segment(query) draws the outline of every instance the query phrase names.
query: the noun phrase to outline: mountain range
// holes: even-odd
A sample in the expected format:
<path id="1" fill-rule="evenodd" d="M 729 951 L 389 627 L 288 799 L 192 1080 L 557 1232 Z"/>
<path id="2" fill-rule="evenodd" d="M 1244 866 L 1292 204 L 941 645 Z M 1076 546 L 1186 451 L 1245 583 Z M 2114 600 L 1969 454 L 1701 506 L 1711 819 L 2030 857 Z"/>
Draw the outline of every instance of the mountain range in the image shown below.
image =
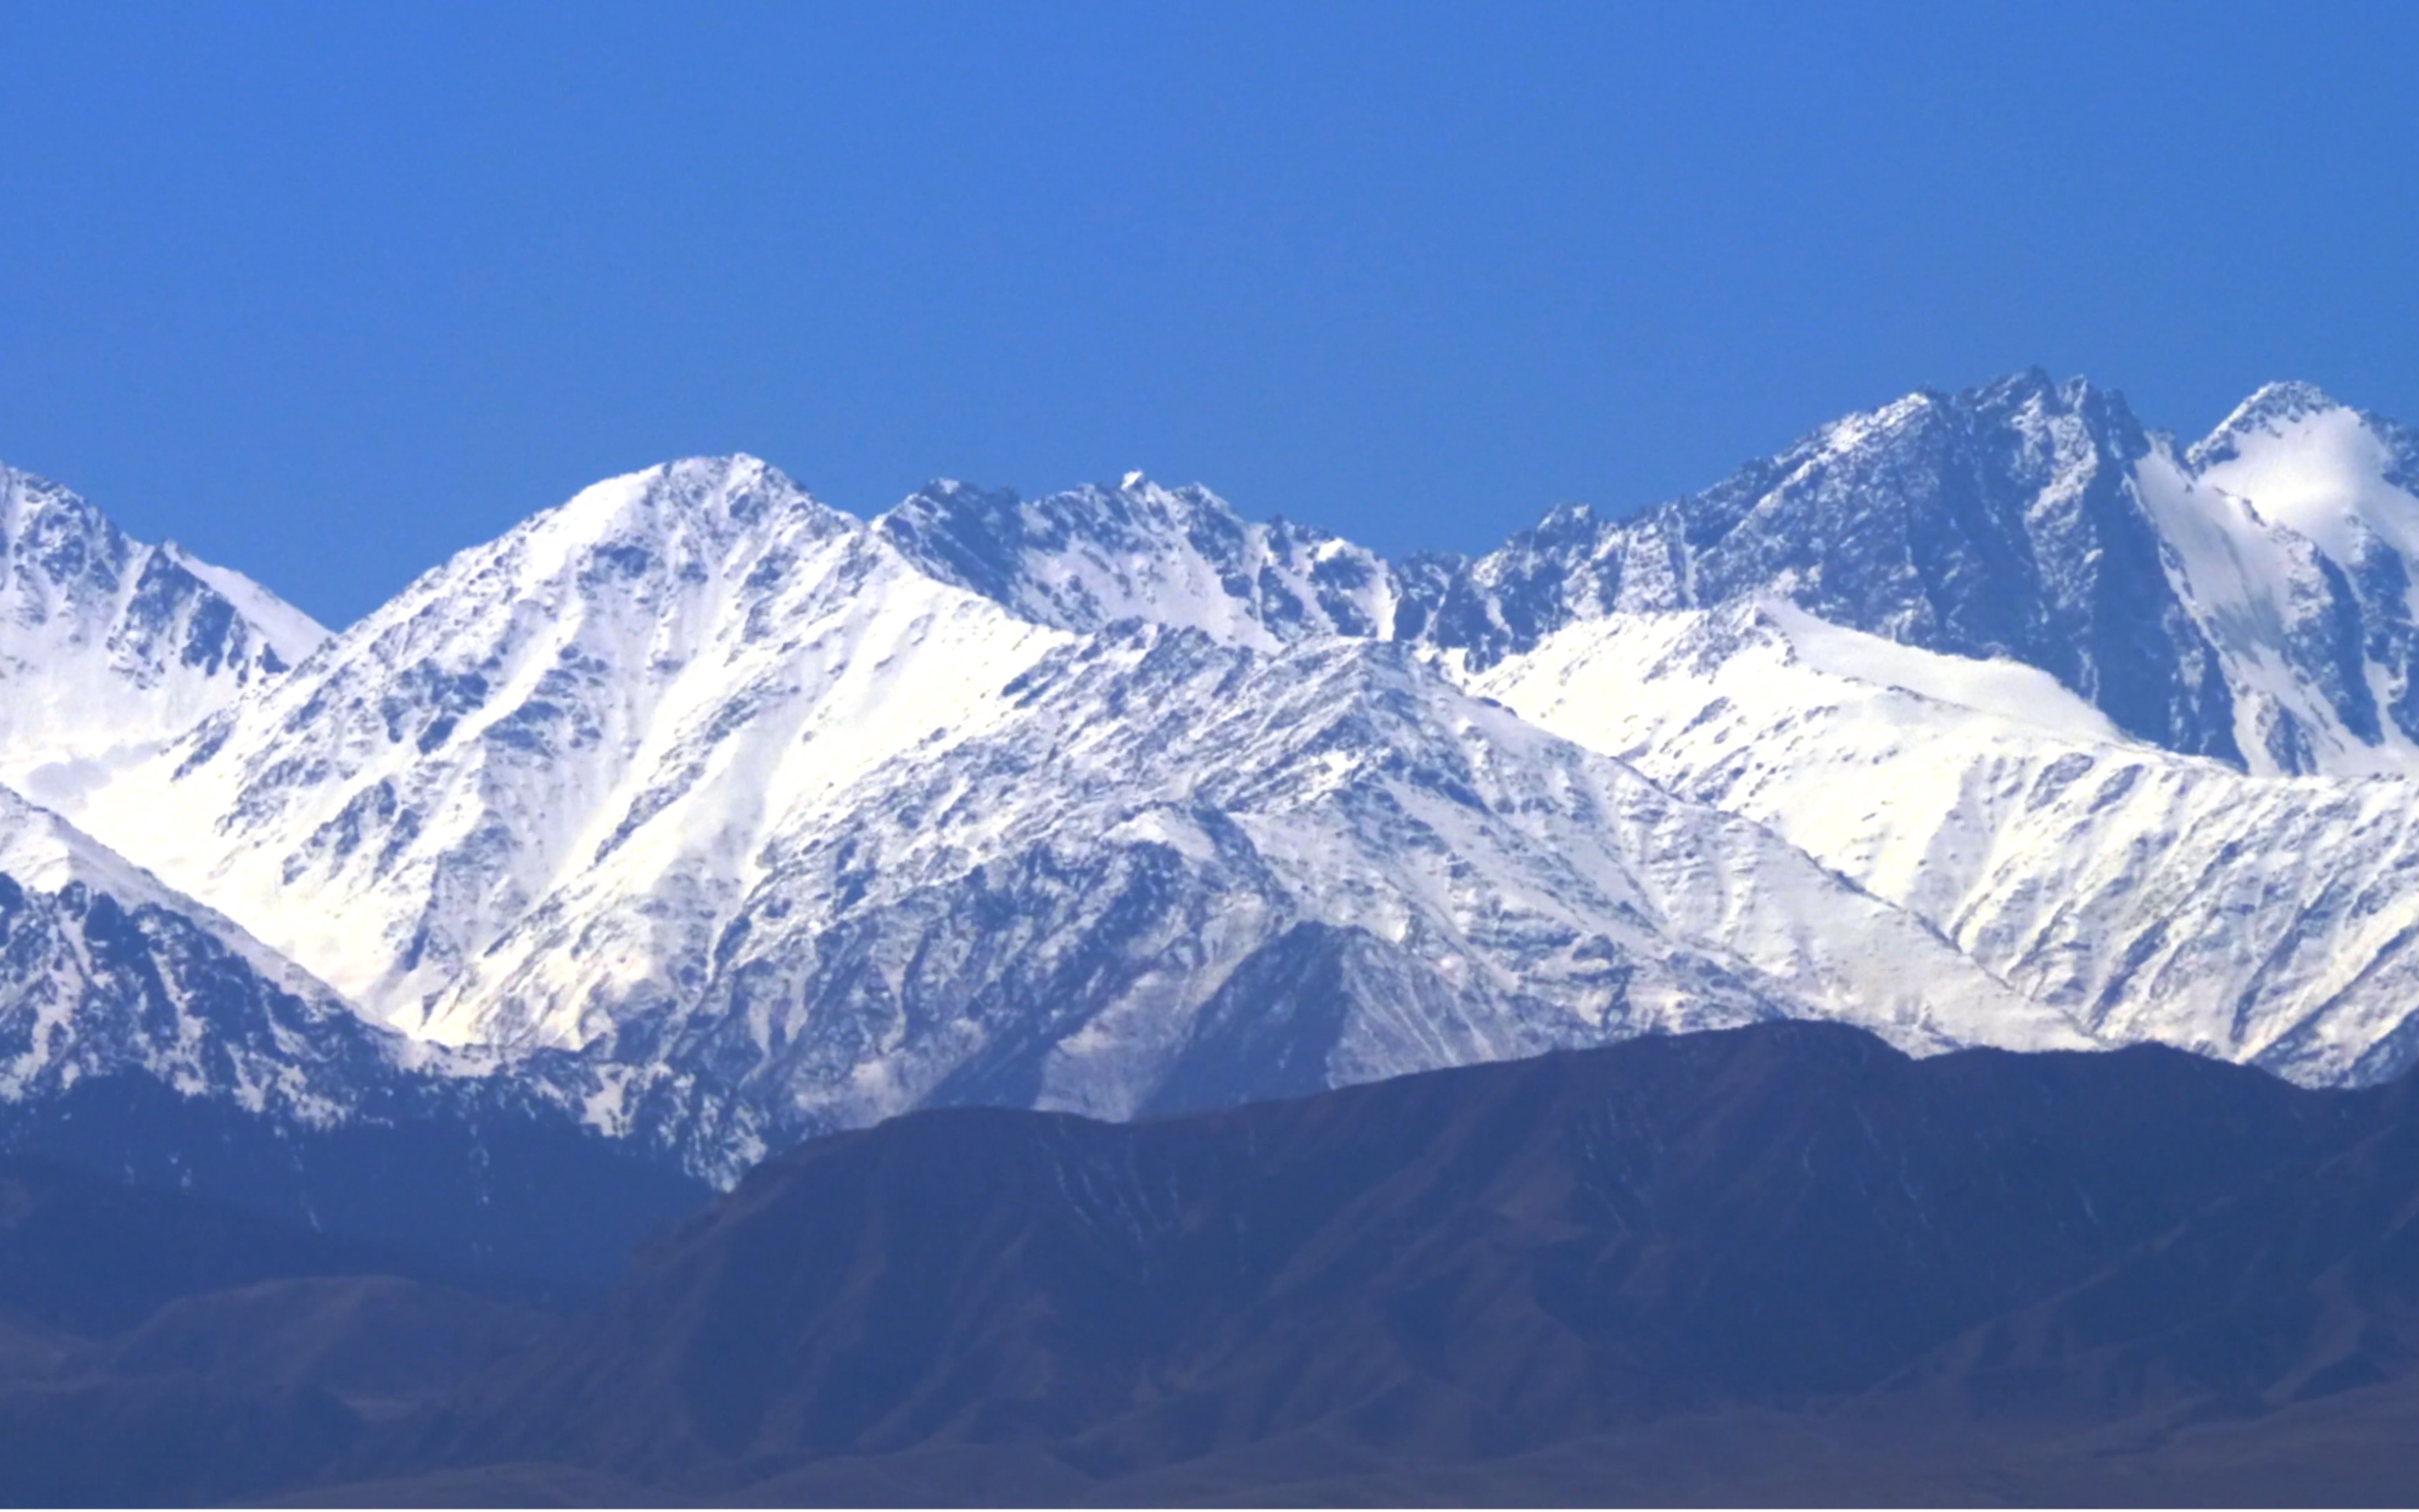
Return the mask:
<path id="1" fill-rule="evenodd" d="M 1136 474 L 1041 498 L 938 482 L 870 521 L 832 509 L 753 457 L 687 458 L 607 481 L 435 568 L 357 624 L 331 633 L 241 575 L 134 540 L 63 486 L 0 467 L 0 1426 L 8 1501 L 467 1503 L 2401 1501 L 2419 1318 L 2409 1215 L 2419 1172 L 2419 433 L 2291 383 L 2263 389 L 2197 443 L 2146 429 L 2115 392 L 2033 373 L 1843 418 L 1705 491 L 1617 518 L 1565 505 L 1493 553 L 1400 559 Z"/>
<path id="2" fill-rule="evenodd" d="M 1248 520 L 1207 490 L 1127 478 L 1043 498 L 937 483 L 869 522 L 830 508 L 752 457 L 691 458 L 606 482 L 434 569 L 359 623 L 332 635 L 239 575 L 131 540 L 64 487 L 0 470 L 1 1091 L 19 1147 L 127 1160 L 171 1117 L 292 1151 L 379 1128 L 470 1150 L 526 1143 L 658 1173 L 658 1211 L 804 1139 L 924 1106 L 996 1103 L 1118 1119 L 1205 1108 L 1648 1035 L 1801 1018 L 1857 1025 L 1913 1053 L 2167 1044 L 2329 1087 L 2392 1080 L 2419 1054 L 2418 693 L 2412 690 L 2419 434 L 2292 383 L 2265 388 L 2196 444 L 2147 430 L 2115 392 L 2032 373 L 1844 418 L 1703 492 L 1617 519 L 1565 506 L 1491 554 L 1388 559 L 1308 526 Z M 268 1188 L 233 1164 L 177 1179 L 257 1205 Z M 285 1175 L 273 1205 L 309 1210 L 332 1179 Z"/>

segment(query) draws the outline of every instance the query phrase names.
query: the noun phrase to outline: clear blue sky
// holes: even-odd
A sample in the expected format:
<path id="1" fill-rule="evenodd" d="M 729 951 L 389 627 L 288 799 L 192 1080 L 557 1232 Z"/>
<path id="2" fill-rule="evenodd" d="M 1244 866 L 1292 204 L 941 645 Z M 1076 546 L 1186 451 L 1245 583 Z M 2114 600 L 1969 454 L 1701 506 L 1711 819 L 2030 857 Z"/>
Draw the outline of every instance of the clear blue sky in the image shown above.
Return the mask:
<path id="1" fill-rule="evenodd" d="M 174 535 L 341 624 L 443 557 L 598 477 L 673 455 L 745 449 L 771 458 L 831 502 L 870 514 L 935 474 L 1041 490 L 1138 468 L 1395 549 L 1485 548 L 1566 498 L 1623 510 L 1702 485 L 1840 411 L 2036 363 L 2121 386 L 2151 423 L 2194 432 L 2269 377 L 2308 377 L 2355 403 L 2419 419 L 2419 8 L 2107 5 L 1217 6 L 30 5 L 0 0 L 0 458 L 75 486 L 143 536 Z"/>

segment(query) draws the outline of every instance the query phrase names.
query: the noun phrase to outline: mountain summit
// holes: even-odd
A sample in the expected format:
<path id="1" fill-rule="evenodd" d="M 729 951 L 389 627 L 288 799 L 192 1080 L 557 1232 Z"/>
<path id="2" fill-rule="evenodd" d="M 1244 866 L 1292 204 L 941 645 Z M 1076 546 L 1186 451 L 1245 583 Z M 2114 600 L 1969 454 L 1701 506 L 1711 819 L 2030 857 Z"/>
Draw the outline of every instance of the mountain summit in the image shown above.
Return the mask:
<path id="1" fill-rule="evenodd" d="M 312 654 L 328 631 L 242 575 L 201 562 L 174 545 L 147 546 L 132 541 L 88 502 L 54 483 L 0 465 L 0 779 L 45 796 L 68 795 L 102 779 L 105 769 L 177 734 L 242 693 L 261 687 Z"/>
<path id="2" fill-rule="evenodd" d="M 1090 486 L 1034 501 L 950 482 L 933 483 L 882 517 L 875 526 L 901 552 L 931 575 L 998 602 L 1021 617 L 1070 630 L 1095 631 L 1126 618 L 1199 630 L 1229 642 L 1265 651 L 1318 634 L 1380 638 L 1392 633 L 1397 590 L 1388 565 L 1373 552 L 1315 529 L 1276 521 L 1248 522 L 1220 498 L 1196 486 L 1167 490 L 1135 472 L 1115 488 Z"/>

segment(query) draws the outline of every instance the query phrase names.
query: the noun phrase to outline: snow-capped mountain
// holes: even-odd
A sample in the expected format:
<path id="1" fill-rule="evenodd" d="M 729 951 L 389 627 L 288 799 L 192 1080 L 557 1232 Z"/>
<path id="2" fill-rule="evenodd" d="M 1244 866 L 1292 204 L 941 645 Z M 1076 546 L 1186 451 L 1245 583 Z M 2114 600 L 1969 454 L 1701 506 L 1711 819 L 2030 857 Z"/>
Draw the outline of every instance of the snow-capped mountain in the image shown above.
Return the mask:
<path id="1" fill-rule="evenodd" d="M 1756 825 L 1672 799 L 1633 773 L 1468 699 L 1412 648 L 1337 633 L 1333 615 L 1370 598 L 1304 599 L 1284 563 L 1358 563 L 1382 587 L 1382 563 L 1303 531 L 1240 525 L 1211 497 L 1132 484 L 1028 507 L 938 488 L 873 525 L 830 511 L 756 460 L 678 463 L 602 485 L 427 576 L 281 683 L 208 719 L 162 757 L 87 798 L 78 818 L 238 918 L 388 1024 L 455 1044 L 586 1055 L 585 1105 L 602 1125 L 671 1140 L 698 1168 L 728 1173 L 769 1144 L 936 1099 L 1001 1098 L 1117 1112 L 1226 1093 L 1256 1095 L 1672 1027 L 1796 1012 L 1867 1022 L 1911 1046 L 2087 1043 L 2070 1023 L 1980 972 L 1915 918 L 1841 882 Z M 988 594 L 927 568 L 932 540 L 973 538 L 935 503 L 1018 520 Z M 1203 555 L 1153 557 L 1145 537 L 1093 532 L 1089 511 L 1183 532 Z M 1244 986 L 1275 980 L 1301 1002 L 1281 1026 Z M 1070 567 L 1034 543 L 1081 539 Z"/>
<path id="2" fill-rule="evenodd" d="M 2080 381 L 2056 384 L 2036 371 L 1954 396 L 1925 393 L 1825 426 L 1778 456 L 1750 464 L 1716 487 L 1616 522 L 1573 507 L 1443 580 L 1418 633 L 1479 668 L 1529 649 L 1560 626 L 1613 613 L 1708 608 L 1754 599 L 1784 599 L 1830 623 L 1952 656 L 2013 659 L 2042 669 L 2105 714 L 2122 731 L 2180 751 L 2240 760 L 2226 669 L 2165 567 L 2166 548 L 2136 488 L 2135 468 L 2155 447 L 2118 395 Z"/>
<path id="3" fill-rule="evenodd" d="M 1592 755 L 1463 694 L 1403 647 L 1329 638 L 1273 654 L 1220 644 L 1196 631 L 1134 626 L 1048 655 L 1005 688 L 1013 712 L 946 750 L 888 764 L 832 801 L 796 808 L 765 842 L 763 876 L 722 927 L 701 994 L 622 1016 L 614 1108 L 642 1130 L 675 1122 L 684 1150 L 757 1149 L 934 1101 L 1038 1104 L 1109 1115 L 1260 1098 L 1480 1059 L 1789 1014 L 1845 1018 L 1920 1050 L 1981 1041 L 2028 1048 L 2089 1043 L 2061 1011 L 2033 1005 L 1969 964 L 1908 915 L 1846 886 L 1758 825 L 1673 798 L 1620 763 Z M 460 986 L 466 1013 L 542 996 L 583 953 L 585 932 L 632 911 L 631 900 L 582 896 L 507 936 Z"/>
<path id="4" fill-rule="evenodd" d="M 735 458 L 677 464 L 600 485 L 429 574 L 333 641 L 307 671 L 203 723 L 163 757 L 97 795 L 77 817 L 192 891 L 212 899 L 382 1021 L 450 1040 L 576 1045 L 612 1026 L 615 1005 L 697 991 L 716 928 L 754 877 L 765 828 L 784 811 L 949 730 L 970 733 L 1001 686 L 1063 637 L 915 571 L 860 522 L 822 506 L 762 462 Z M 450 988 L 514 927 L 563 907 L 564 888 L 645 903 L 612 938 L 591 930 L 558 995 L 471 1009 Z"/>
<path id="5" fill-rule="evenodd" d="M 1792 1014 L 1866 1024 L 1912 1048 L 2165 1041 L 2317 1082 L 2375 1080 L 2419 1054 L 2404 942 L 2419 935 L 2409 548 L 2419 547 L 2411 435 L 2293 385 L 2268 389 L 2190 449 L 2142 427 L 2115 393 L 2033 374 L 1846 418 L 1714 488 L 1619 521 L 1566 507 L 1491 555 L 1390 562 L 1313 528 L 1246 520 L 1207 490 L 1127 479 L 1038 499 L 939 483 L 871 522 L 832 510 L 753 458 L 690 459 L 609 481 L 438 568 L 285 676 L 257 675 L 148 756 L 99 764 L 54 800 L 76 824 L 230 918 L 380 1025 L 451 1046 L 717 1178 L 800 1134 L 934 1102 L 1006 1102 L 1130 1116 L 1672 1029 Z"/>
<path id="6" fill-rule="evenodd" d="M 2411 548 L 2419 541 L 2411 433 L 2299 385 L 2271 385 L 2190 450 L 2139 430 L 2114 394 L 2028 375 L 1963 395 L 1923 395 L 1835 424 L 1719 488 L 1619 524 L 1570 510 L 1457 578 L 1463 617 L 1425 627 L 1473 687 L 1556 732 L 1629 760 L 1674 791 L 1766 823 L 1829 866 L 1928 919 L 1994 974 L 2110 1040 L 2152 1039 L 2262 1064 L 2308 1082 L 2379 1080 L 2419 1058 L 2406 947 L 2419 926 L 2411 733 Z M 2073 571 L 2040 571 L 2080 520 L 2095 520 L 2085 562 L 2102 585 L 2078 597 Z M 2026 629 L 2062 624 L 2075 656 L 2044 649 Z M 1998 500 L 1995 549 L 1973 524 Z"/>
<path id="7" fill-rule="evenodd" d="M 1404 590 L 1396 625 L 1483 670 L 1565 625 L 1612 615 L 1783 600 L 1835 625 L 1952 656 L 2016 660 L 2043 670 L 2130 734 L 2180 753 L 2208 755 L 2257 773 L 2359 775 L 2419 770 L 2411 585 L 2419 577 L 2419 432 L 2338 405 L 2306 384 L 2271 384 L 2191 449 L 2145 430 L 2116 393 L 2032 372 L 1957 395 L 1925 393 L 1835 423 L 1709 490 L 1618 521 L 1565 507 L 1501 550 L 1471 562 L 1428 563 Z"/>
<path id="8" fill-rule="evenodd" d="M 1206 491 L 1130 483 L 1031 501 L 945 485 L 913 498 L 883 522 L 917 563 L 1029 618 L 1082 631 L 1128 616 L 1194 626 L 1248 645 L 1326 632 L 1409 639 L 1446 651 L 1473 671 L 1529 650 L 1559 627 L 1603 617 L 1780 599 L 1842 626 L 1949 656 L 2016 660 L 2043 670 L 2133 736 L 2258 772 L 2358 774 L 2412 769 L 2419 716 L 2411 597 L 2419 534 L 2419 432 L 2338 406 L 2307 385 L 2271 385 L 2189 450 L 2144 428 L 2115 392 L 2028 372 L 1962 394 L 1925 393 L 1832 424 L 1709 489 L 1619 520 L 1566 505 L 1497 551 L 1473 560 L 1429 556 L 1394 565 L 1314 530 L 1245 522 Z"/>
<path id="9" fill-rule="evenodd" d="M 1381 564 L 1389 633 L 1428 645 L 1469 686 L 1689 795 L 1770 825 L 1826 864 L 1934 923 L 1991 971 L 2111 1039 L 2158 1039 L 2325 1081 L 2392 1075 L 2414 1052 L 2399 961 L 2411 916 L 2400 815 L 2411 809 L 2411 583 L 2419 527 L 2419 442 L 2407 427 L 2340 406 L 2307 385 L 2270 385 L 2189 450 L 2142 427 L 2115 393 L 2030 372 L 1962 394 L 1925 393 L 1834 424 L 1709 491 L 1618 521 L 1569 507 L 1489 556 Z M 1044 603 L 1055 559 L 1026 551 L 972 582 L 1008 604 Z M 1250 617 L 1261 594 L 1247 574 L 1226 577 L 1233 609 L 1184 607 L 1181 624 Z M 1044 501 L 1051 518 L 1104 515 L 1104 489 Z M 1172 560 L 1182 548 L 1124 541 L 1128 557 Z M 1234 537 L 1238 530 L 1186 521 L 1182 534 Z M 972 512 L 952 517 L 960 535 L 980 533 Z"/>
<path id="10" fill-rule="evenodd" d="M 54 483 L 0 465 L 0 779 L 45 800 L 67 798 L 197 720 L 301 661 L 327 638 L 324 629 L 242 575 L 200 562 L 174 545 L 136 544 L 86 501 Z"/>
<path id="11" fill-rule="evenodd" d="M 2266 779 L 2125 737 L 2100 712 L 2023 663 L 1952 658 L 1844 629 L 1777 602 L 1607 618 L 1570 625 L 1474 677 L 1472 686 L 1555 733 L 1626 757 L 1676 794 L 1764 822 L 1826 865 L 1927 919 L 1995 976 L 2111 1041 L 2154 1041 L 2260 1065 L 2309 1083 L 2369 1082 L 2398 1073 L 2419 1057 L 2419 793 L 2408 779 Z"/>
<path id="12" fill-rule="evenodd" d="M 2254 770 L 2345 774 L 2419 771 L 2419 627 L 2413 624 L 2413 585 L 2419 561 L 2419 432 L 2341 406 L 2306 384 L 2273 384 L 2253 395 L 2211 435 L 2180 455 L 2164 444 L 2137 467 L 2137 488 L 2169 548 L 2170 574 L 2226 667 L 2237 711 L 2237 742 Z"/>

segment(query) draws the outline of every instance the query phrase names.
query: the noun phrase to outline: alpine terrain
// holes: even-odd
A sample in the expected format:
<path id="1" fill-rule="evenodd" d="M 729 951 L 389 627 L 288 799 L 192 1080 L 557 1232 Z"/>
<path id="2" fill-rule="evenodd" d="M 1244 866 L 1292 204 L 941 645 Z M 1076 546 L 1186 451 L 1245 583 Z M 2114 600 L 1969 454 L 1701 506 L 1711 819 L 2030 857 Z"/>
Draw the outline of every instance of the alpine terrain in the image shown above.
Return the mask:
<path id="1" fill-rule="evenodd" d="M 1567 505 L 1490 555 L 1389 560 L 1308 526 L 1248 520 L 1207 490 L 1126 479 L 1040 499 L 939 482 L 869 522 L 826 506 L 755 458 L 690 458 L 605 482 L 435 570 L 332 637 L 239 576 L 126 539 L 63 488 L 8 472 L 0 779 L 7 783 L 10 1097 L 32 1119 L 95 1075 L 134 1076 L 185 1104 L 329 1128 L 399 1097 L 495 1110 L 716 1183 L 809 1136 L 936 1103 L 1010 1104 L 1121 1119 L 1279 1097 L 1443 1067 L 1783 1018 L 1844 1022 L 1914 1053 L 2166 1043 L 2327 1086 L 2390 1080 L 2419 1057 L 2419 434 L 2297 385 L 2272 385 L 2193 445 L 2144 428 L 2116 392 L 2029 372 L 1964 393 L 1923 393 L 1829 425 L 1708 490 L 1617 519 Z"/>

